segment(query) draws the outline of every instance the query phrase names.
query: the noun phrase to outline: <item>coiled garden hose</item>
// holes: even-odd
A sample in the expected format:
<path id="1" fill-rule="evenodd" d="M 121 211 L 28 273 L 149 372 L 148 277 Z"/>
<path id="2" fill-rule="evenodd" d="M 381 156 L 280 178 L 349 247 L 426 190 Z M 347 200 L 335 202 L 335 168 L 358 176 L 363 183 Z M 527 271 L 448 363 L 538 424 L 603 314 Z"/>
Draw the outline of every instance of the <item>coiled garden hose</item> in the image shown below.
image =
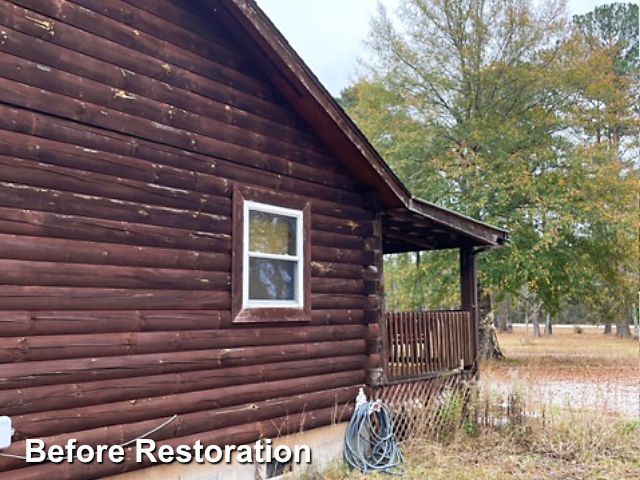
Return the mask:
<path id="1" fill-rule="evenodd" d="M 362 391 L 356 405 L 356 409 L 348 425 L 345 443 L 345 460 L 352 468 L 357 469 L 365 473 L 370 472 L 383 472 L 396 475 L 405 475 L 404 460 L 402 454 L 394 439 L 394 425 L 390 410 L 381 400 L 369 401 L 363 400 L 364 393 Z"/>

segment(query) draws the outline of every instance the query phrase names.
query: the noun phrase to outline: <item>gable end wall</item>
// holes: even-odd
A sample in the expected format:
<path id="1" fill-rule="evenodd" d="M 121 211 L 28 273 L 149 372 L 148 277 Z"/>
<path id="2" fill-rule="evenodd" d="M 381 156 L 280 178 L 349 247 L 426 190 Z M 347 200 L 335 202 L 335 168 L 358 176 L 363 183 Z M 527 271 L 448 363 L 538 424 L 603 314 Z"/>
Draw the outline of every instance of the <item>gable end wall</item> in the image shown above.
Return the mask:
<path id="1" fill-rule="evenodd" d="M 4 453 L 24 454 L 24 439 L 43 438 L 48 445 L 76 438 L 79 444 L 118 444 L 141 435 L 176 414 L 179 419 L 155 434 L 154 439 L 176 445 L 198 440 L 239 445 L 277 434 L 274 425 L 291 431 L 325 425 L 349 415 L 349 406 L 371 365 L 378 311 L 376 271 L 380 256 L 375 213 L 364 207 L 365 190 L 327 149 L 231 39 L 224 27 L 186 1 L 154 0 L 0 0 L 0 379 L 0 412 L 13 418 L 16 443 Z M 232 195 L 235 184 L 307 199 L 311 202 L 312 320 L 304 324 L 269 324 L 239 327 L 231 325 Z M 99 478 L 137 465 L 75 465 L 63 469 L 51 464 L 28 466 L 22 460 L 0 458 L 0 478 Z"/>

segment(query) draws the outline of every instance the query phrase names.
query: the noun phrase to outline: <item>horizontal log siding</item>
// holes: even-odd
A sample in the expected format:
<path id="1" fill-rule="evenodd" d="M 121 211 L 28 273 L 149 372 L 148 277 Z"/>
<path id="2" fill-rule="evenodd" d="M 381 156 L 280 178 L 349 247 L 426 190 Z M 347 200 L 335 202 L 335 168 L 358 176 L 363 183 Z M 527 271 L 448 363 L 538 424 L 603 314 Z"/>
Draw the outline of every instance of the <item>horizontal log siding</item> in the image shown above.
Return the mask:
<path id="1" fill-rule="evenodd" d="M 370 347 L 379 334 L 373 313 L 380 302 L 369 290 L 367 274 L 380 252 L 371 249 L 367 228 L 374 215 L 363 206 L 362 186 L 347 172 L 227 33 L 227 27 L 180 1 L 0 0 L 0 406 L 13 417 L 17 441 L 7 453 L 24 454 L 24 438 L 44 437 L 49 445 L 73 438 L 84 444 L 118 444 L 140 435 L 177 413 L 181 419 L 153 436 L 167 445 L 194 439 L 223 443 L 245 443 L 284 432 L 324 425 L 351 411 L 347 405 L 365 379 L 365 369 L 377 360 Z M 311 201 L 312 319 L 307 325 L 226 328 L 230 323 L 233 184 L 239 183 Z M 121 466 L 33 466 L 5 457 L 0 460 L 0 478 L 92 479 L 133 467 L 129 460 Z"/>

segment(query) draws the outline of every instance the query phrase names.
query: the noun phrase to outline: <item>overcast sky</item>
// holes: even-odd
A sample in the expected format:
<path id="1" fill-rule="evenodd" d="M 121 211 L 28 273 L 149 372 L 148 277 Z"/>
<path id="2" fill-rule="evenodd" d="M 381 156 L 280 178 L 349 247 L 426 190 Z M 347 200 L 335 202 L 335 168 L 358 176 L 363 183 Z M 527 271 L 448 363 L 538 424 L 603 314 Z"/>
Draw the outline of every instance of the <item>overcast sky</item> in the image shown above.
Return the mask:
<path id="1" fill-rule="evenodd" d="M 299 54 L 334 96 L 338 96 L 341 90 L 348 85 L 356 70 L 357 58 L 367 55 L 362 44 L 369 31 L 369 20 L 376 11 L 377 0 L 258 0 L 259 4 Z M 591 11 L 595 6 L 610 3 L 605 0 L 569 0 L 569 9 L 572 14 L 582 14 Z M 381 0 L 391 10 L 395 8 L 401 0 Z"/>

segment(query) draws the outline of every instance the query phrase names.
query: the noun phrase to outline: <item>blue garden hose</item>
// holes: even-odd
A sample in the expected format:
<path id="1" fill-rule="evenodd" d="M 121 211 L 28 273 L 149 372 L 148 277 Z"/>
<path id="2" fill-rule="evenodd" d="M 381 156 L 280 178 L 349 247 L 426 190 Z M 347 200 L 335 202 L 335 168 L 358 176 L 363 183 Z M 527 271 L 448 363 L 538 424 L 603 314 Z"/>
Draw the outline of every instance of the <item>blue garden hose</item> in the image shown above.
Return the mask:
<path id="1" fill-rule="evenodd" d="M 357 469 L 365 473 L 372 472 L 383 472 L 395 475 L 405 475 L 404 460 L 402 454 L 395 441 L 393 419 L 389 409 L 381 400 L 367 401 L 360 398 L 357 404 L 356 409 L 348 425 L 345 443 L 345 460 L 352 468 Z"/>

